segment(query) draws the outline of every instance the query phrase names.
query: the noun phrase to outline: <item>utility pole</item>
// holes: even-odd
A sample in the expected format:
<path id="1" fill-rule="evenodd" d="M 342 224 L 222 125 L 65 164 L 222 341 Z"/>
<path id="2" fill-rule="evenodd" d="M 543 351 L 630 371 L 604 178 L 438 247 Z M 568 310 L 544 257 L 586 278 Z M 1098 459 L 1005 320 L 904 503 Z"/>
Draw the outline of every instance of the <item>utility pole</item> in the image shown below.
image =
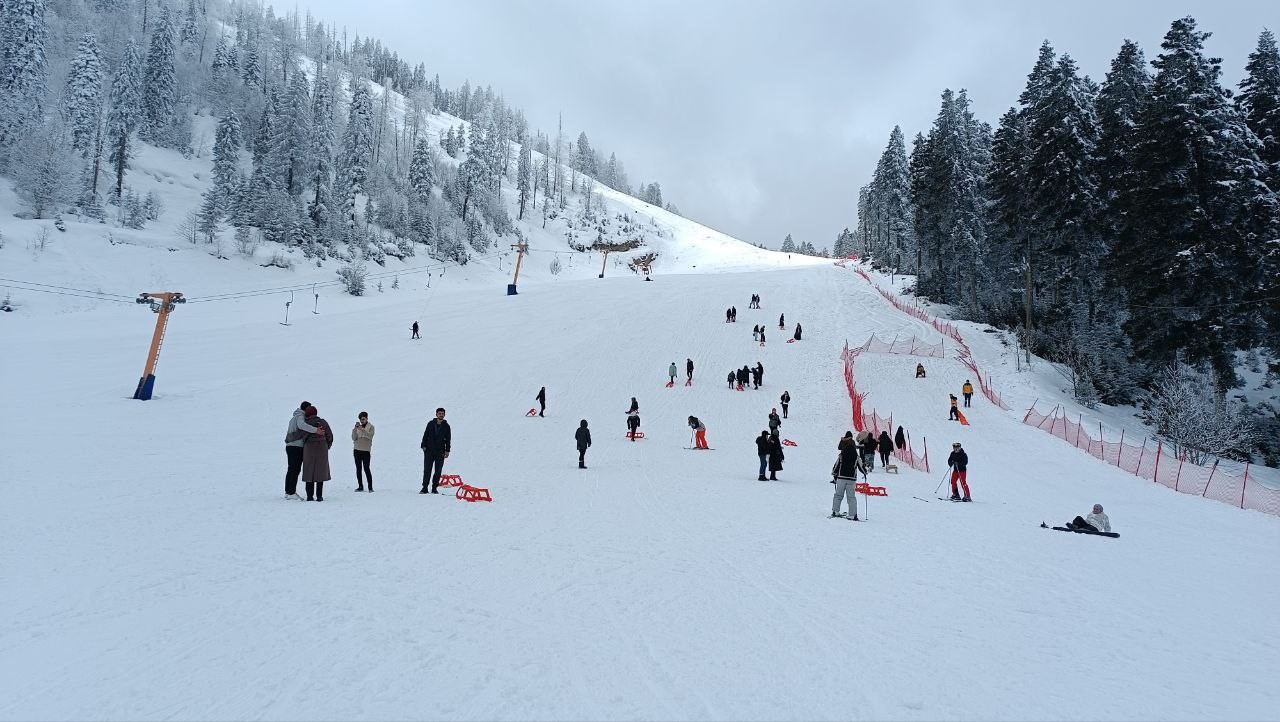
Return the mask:
<path id="1" fill-rule="evenodd" d="M 511 248 L 517 251 L 518 255 L 512 283 L 508 285 L 507 295 L 517 295 L 517 283 L 523 256 L 528 251 L 528 245 L 526 241 L 522 241 L 519 243 L 511 245 Z"/>
<path id="2" fill-rule="evenodd" d="M 319 297 L 318 290 L 317 292 L 314 283 L 313 286 L 313 293 L 314 297 L 313 314 L 318 315 L 318 301 Z"/>
<path id="3" fill-rule="evenodd" d="M 186 299 L 181 292 L 159 292 L 157 293 L 140 293 L 135 302 L 140 305 L 149 305 L 152 311 L 157 314 L 157 318 L 152 340 L 143 374 L 138 383 L 133 398 L 137 400 L 151 400 L 155 379 L 155 370 L 167 325 L 169 315 L 174 309 L 175 305 L 185 303 Z"/>

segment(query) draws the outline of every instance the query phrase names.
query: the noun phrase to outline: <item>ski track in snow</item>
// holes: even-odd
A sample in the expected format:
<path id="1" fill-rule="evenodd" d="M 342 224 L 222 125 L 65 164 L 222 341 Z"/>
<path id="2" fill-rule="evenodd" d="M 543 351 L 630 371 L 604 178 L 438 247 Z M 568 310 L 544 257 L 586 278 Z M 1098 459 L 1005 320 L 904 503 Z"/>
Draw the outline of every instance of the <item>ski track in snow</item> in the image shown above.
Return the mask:
<path id="1" fill-rule="evenodd" d="M 440 282 L 432 291 L 352 298 L 327 296 L 319 316 L 301 303 L 288 329 L 277 324 L 276 300 L 189 305 L 174 314 L 151 403 L 130 401 L 152 321 L 131 305 L 74 314 L 6 318 L 6 346 L 24 351 L 0 357 L 9 420 L 4 490 L 0 718 L 163 719 L 591 719 L 1278 718 L 1280 520 L 1166 490 L 1097 461 L 975 396 L 966 428 L 947 420 L 947 392 L 958 393 L 967 372 L 954 358 L 925 360 L 929 378 L 914 380 L 915 357 L 862 354 L 855 369 L 868 404 L 928 442 L 933 473 L 872 474 L 891 496 L 871 499 L 867 523 L 827 520 L 836 440 L 851 426 L 838 351 L 875 333 L 937 339 L 937 333 L 892 308 L 850 271 L 823 266 L 787 271 L 525 282 L 513 299 L 496 283 L 481 287 Z M 290 412 L 306 397 L 337 432 L 324 504 L 283 501 L 281 438 Z M 455 438 L 445 470 L 493 492 L 491 505 L 419 494 L 421 429 L 437 405 L 447 407 Z M 794 398 L 780 435 L 795 440 L 777 482 L 757 482 L 754 441 L 784 388 Z M 348 431 L 360 409 L 375 423 L 374 494 L 355 494 Z M 969 451 L 972 506 L 933 500 L 953 439 Z M 1121 539 L 1099 539 L 1038 529 L 1081 513 L 1103 502 Z M 765 388 L 738 392 L 725 387 L 728 369 L 764 363 Z M 691 413 L 705 421 L 712 452 L 686 454 Z M 573 432 L 583 417 L 593 430 L 586 470 L 576 469 Z M 639 399 L 644 441 L 625 440 L 625 408 L 632 395 Z M 547 418 L 525 418 L 541 385 L 548 386 Z M 760 349 L 749 333 L 763 322 L 770 341 Z M 695 361 L 694 387 L 682 386 L 686 357 Z M 671 361 L 682 371 L 675 388 L 663 388 Z M 407 340 L 412 319 L 423 322 L 423 341 Z M 805 326 L 804 340 L 787 345 L 796 321 Z M 745 308 L 751 292 L 762 294 L 762 310 Z M 729 304 L 739 308 L 738 323 L 722 322 Z"/>

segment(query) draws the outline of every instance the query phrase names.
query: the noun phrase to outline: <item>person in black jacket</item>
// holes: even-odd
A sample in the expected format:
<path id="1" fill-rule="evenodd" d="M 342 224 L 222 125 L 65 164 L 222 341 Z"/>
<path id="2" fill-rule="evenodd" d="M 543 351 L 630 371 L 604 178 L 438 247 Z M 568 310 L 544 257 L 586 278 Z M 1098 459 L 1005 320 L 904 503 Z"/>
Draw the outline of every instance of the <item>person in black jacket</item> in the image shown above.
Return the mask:
<path id="1" fill-rule="evenodd" d="M 438 493 L 438 486 L 443 467 L 444 460 L 448 458 L 451 448 L 451 429 L 445 418 L 445 408 L 437 408 L 435 418 L 427 424 L 420 446 L 424 454 L 424 468 L 421 494 Z"/>
<path id="2" fill-rule="evenodd" d="M 951 500 L 967 502 L 971 501 L 970 492 L 967 482 L 967 468 L 968 456 L 959 443 L 957 442 L 952 444 L 953 449 L 948 458 L 948 465 L 952 469 L 951 480 Z M 957 487 L 957 481 L 963 489 L 963 497 L 960 496 Z"/>
<path id="3" fill-rule="evenodd" d="M 628 413 L 627 418 L 628 437 L 633 443 L 636 439 L 636 435 L 640 426 L 640 418 L 637 410 Z"/>
<path id="4" fill-rule="evenodd" d="M 575 433 L 576 444 L 579 455 L 578 469 L 586 469 L 585 462 L 585 456 L 586 450 L 591 446 L 591 437 L 587 420 L 584 419 L 580 421 L 580 426 Z"/>
<path id="5" fill-rule="evenodd" d="M 631 397 L 631 401 L 630 406 L 627 413 L 634 412 L 639 410 L 638 402 L 636 397 Z"/>
<path id="6" fill-rule="evenodd" d="M 768 424 L 770 432 L 778 430 L 781 425 L 781 419 L 778 415 L 776 409 L 771 409 L 771 411 L 768 415 Z"/>
<path id="7" fill-rule="evenodd" d="M 763 429 L 760 436 L 756 438 L 756 444 L 759 461 L 759 467 L 758 480 L 763 481 L 767 480 L 765 475 L 770 447 L 769 431 Z"/>
<path id="8" fill-rule="evenodd" d="M 694 368 L 694 364 L 691 359 L 687 358 L 686 363 L 687 380 L 691 382 Z"/>
<path id="9" fill-rule="evenodd" d="M 737 371 L 738 385 L 744 388 L 749 384 L 750 374 L 749 369 L 745 366 Z"/>
<path id="10" fill-rule="evenodd" d="M 727 377 L 728 384 L 730 389 L 733 389 L 735 385 L 737 377 L 736 371 L 730 371 Z"/>
<path id="11" fill-rule="evenodd" d="M 731 309 L 726 309 L 726 323 L 730 323 L 732 319 L 732 314 Z"/>
<path id="12" fill-rule="evenodd" d="M 757 387 L 762 386 L 763 384 L 763 377 L 764 369 L 762 363 L 758 361 L 755 369 L 756 383 Z"/>
<path id="13" fill-rule="evenodd" d="M 544 385 L 537 394 L 536 399 L 540 406 L 540 410 L 538 416 L 542 417 L 544 416 L 546 401 L 546 391 Z"/>
<path id="14" fill-rule="evenodd" d="M 854 443 L 845 443 L 843 439 L 839 445 L 839 455 L 833 473 L 835 488 L 831 518 L 846 517 L 839 512 L 842 499 L 846 499 L 849 512 L 846 518 L 853 520 L 858 520 L 857 511 L 856 492 L 857 476 L 860 470 L 866 476 L 866 469 L 860 460 L 858 446 Z M 848 433 L 845 438 L 850 438 Z"/>
<path id="15" fill-rule="evenodd" d="M 785 330 L 785 314 L 781 314 L 779 320 L 779 329 Z"/>
<path id="16" fill-rule="evenodd" d="M 889 458 L 894 448 L 892 440 L 886 430 L 882 430 L 880 435 L 877 440 L 877 448 L 883 467 L 889 465 Z"/>
<path id="17" fill-rule="evenodd" d="M 864 431 L 865 436 L 863 436 L 859 444 L 862 462 L 869 470 L 874 470 L 874 459 L 878 444 L 875 436 L 868 431 Z"/>
<path id="18" fill-rule="evenodd" d="M 897 429 L 894 439 L 895 445 L 898 450 L 903 450 L 906 446 L 906 440 L 903 427 L 900 425 Z"/>
<path id="19" fill-rule="evenodd" d="M 797 341 L 801 340 L 802 334 L 802 329 L 801 324 L 797 323 L 795 326 L 795 329 L 793 338 Z"/>
<path id="20" fill-rule="evenodd" d="M 782 418 L 788 418 L 788 409 L 791 398 L 788 391 L 784 390 L 784 391 L 780 398 L 780 401 L 782 409 Z"/>
<path id="21" fill-rule="evenodd" d="M 731 322 L 736 322 L 736 315 L 737 317 L 736 307 L 731 306 L 730 310 L 731 314 Z"/>
<path id="22" fill-rule="evenodd" d="M 768 462 L 768 468 L 770 473 L 768 480 L 777 480 L 776 472 L 783 469 L 782 463 L 785 457 L 777 430 L 769 435 Z"/>

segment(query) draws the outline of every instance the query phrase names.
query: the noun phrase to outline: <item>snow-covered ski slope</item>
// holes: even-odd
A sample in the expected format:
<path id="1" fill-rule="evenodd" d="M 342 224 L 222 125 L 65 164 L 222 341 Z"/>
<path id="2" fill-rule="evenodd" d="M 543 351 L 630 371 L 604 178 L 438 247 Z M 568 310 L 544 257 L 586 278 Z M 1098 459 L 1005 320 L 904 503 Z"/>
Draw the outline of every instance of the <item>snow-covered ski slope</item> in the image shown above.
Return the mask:
<path id="1" fill-rule="evenodd" d="M 186 305 L 174 314 L 152 402 L 130 401 L 150 336 L 151 313 L 121 303 L 78 313 L 6 313 L 0 373 L 5 410 L 0 617 L 0 719 L 115 719 L 1274 719 L 1280 716 L 1279 519 L 1168 491 L 1107 466 L 975 398 L 968 428 L 946 421 L 946 392 L 958 390 L 964 371 L 953 359 L 927 361 L 929 379 L 912 379 L 915 358 L 863 355 L 856 370 L 869 402 L 928 441 L 936 473 L 872 474 L 890 496 L 872 499 L 867 523 L 828 519 L 834 446 L 850 422 L 838 350 L 877 334 L 936 335 L 891 307 L 851 271 L 830 266 L 708 274 L 698 270 L 645 282 L 629 274 L 577 280 L 533 276 L 508 298 L 503 275 L 474 266 L 461 273 L 360 298 L 327 294 L 317 314 L 300 301 L 286 328 L 275 297 Z M 339 435 L 324 504 L 284 501 L 282 435 L 290 412 L 303 398 L 315 403 Z M 445 470 L 492 491 L 492 504 L 419 495 L 421 430 L 437 405 L 448 408 L 454 448 Z M 784 388 L 794 399 L 782 435 L 795 441 L 778 482 L 758 482 L 753 441 Z M 361 409 L 375 422 L 375 494 L 355 494 L 348 431 Z M 952 439 L 968 448 L 974 504 L 939 502 L 934 495 Z M 1038 529 L 1066 520 L 1103 502 L 1120 540 Z M 764 390 L 728 390 L 726 372 L 759 361 L 765 365 Z M 577 469 L 572 434 L 585 417 L 595 437 L 584 471 Z M 627 442 L 623 414 L 632 395 L 639 399 L 646 440 Z M 688 451 L 690 413 L 704 419 L 714 452 Z M 664 388 L 667 366 L 695 361 L 695 386 Z M 775 326 L 781 313 L 805 326 L 804 341 L 787 345 Z M 524 417 L 542 385 L 548 389 L 548 418 Z M 768 346 L 752 344 L 752 324 L 769 326 Z M 724 324 L 723 308 L 738 307 L 738 324 Z M 763 295 L 762 311 L 745 308 L 752 292 Z M 414 319 L 423 323 L 423 340 L 408 340 Z"/>

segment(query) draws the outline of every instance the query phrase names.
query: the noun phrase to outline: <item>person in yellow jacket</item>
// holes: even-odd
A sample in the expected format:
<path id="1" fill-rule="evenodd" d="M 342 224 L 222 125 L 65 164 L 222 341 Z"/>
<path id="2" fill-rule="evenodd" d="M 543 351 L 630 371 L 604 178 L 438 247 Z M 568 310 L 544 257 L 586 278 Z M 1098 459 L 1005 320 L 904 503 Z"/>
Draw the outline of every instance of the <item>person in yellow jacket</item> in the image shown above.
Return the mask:
<path id="1" fill-rule="evenodd" d="M 954 395 L 949 395 L 950 405 L 949 420 L 959 420 L 958 403 L 958 398 Z"/>
<path id="2" fill-rule="evenodd" d="M 966 380 L 962 387 L 962 392 L 964 399 L 964 407 L 969 408 L 971 405 L 971 399 L 974 392 L 974 388 L 969 380 Z"/>

